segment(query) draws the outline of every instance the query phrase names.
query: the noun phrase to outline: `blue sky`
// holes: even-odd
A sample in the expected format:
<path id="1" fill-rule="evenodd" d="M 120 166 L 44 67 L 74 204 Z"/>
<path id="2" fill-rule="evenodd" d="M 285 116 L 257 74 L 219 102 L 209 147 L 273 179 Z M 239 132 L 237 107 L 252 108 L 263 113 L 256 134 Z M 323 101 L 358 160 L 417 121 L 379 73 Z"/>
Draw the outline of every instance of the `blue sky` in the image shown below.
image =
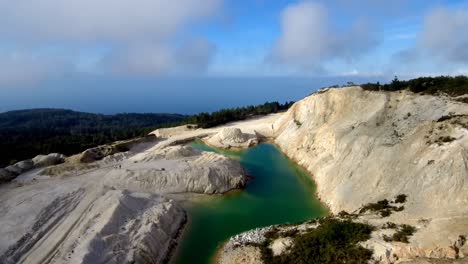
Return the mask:
<path id="1" fill-rule="evenodd" d="M 182 112 L 209 110 L 219 106 L 253 103 L 279 98 L 298 99 L 314 88 L 347 80 L 387 80 L 396 75 L 406 78 L 424 75 L 468 75 L 468 1 L 416 0 L 318 0 L 314 1 L 264 0 L 26 0 L 17 1 L 0 0 L 0 111 L 30 107 L 70 107 L 80 110 L 108 112 L 131 111 L 131 107 L 104 106 L 88 106 L 86 102 L 97 100 L 93 97 L 75 97 L 90 90 L 102 96 L 114 92 L 115 87 L 129 95 L 139 85 L 138 89 L 154 96 L 164 93 L 173 101 L 183 92 L 201 96 L 223 90 L 223 81 L 230 82 L 237 78 L 238 91 L 247 86 L 256 99 L 248 101 L 239 91 L 236 100 L 218 98 L 219 103 L 205 103 L 183 108 Z M 140 97 L 132 97 L 135 111 L 177 111 L 154 98 L 156 104 L 162 107 L 143 107 L 137 103 Z M 302 84 L 293 91 L 285 88 L 283 93 L 270 93 L 271 85 L 287 87 L 293 80 Z"/>

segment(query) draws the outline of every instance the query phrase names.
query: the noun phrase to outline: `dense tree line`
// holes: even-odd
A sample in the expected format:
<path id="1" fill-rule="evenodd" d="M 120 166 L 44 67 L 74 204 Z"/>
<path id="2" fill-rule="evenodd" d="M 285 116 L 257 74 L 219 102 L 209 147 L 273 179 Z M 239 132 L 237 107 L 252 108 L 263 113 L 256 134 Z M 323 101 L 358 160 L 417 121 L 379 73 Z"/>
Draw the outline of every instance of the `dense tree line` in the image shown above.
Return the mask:
<path id="1" fill-rule="evenodd" d="M 56 152 L 68 155 L 76 154 L 89 148 L 116 141 L 145 135 L 157 128 L 174 126 L 186 124 L 196 124 L 200 127 L 206 128 L 239 120 L 243 120 L 252 116 L 274 113 L 288 109 L 293 102 L 282 104 L 275 102 L 268 102 L 262 105 L 220 110 L 212 113 L 202 113 L 190 116 L 174 114 L 127 114 L 107 115 L 77 112 L 69 110 L 55 109 L 40 109 L 13 111 L 0 114 L 0 168 L 24 159 L 28 159 L 40 154 L 46 154 Z"/>
<path id="2" fill-rule="evenodd" d="M 201 113 L 197 115 L 192 116 L 187 119 L 187 122 L 190 123 L 198 124 L 199 127 L 206 128 L 217 126 L 223 124 L 234 121 L 243 120 L 253 116 L 259 115 L 263 115 L 280 112 L 288 109 L 294 102 L 285 102 L 283 105 L 278 102 L 268 102 L 261 105 L 235 108 L 228 109 L 224 109 L 211 113 Z"/>
<path id="3" fill-rule="evenodd" d="M 389 84 L 371 83 L 362 84 L 361 87 L 366 90 L 379 91 L 398 91 L 407 89 L 411 91 L 416 93 L 431 94 L 446 94 L 450 96 L 456 96 L 463 95 L 468 93 L 468 76 L 457 76 L 453 77 L 449 76 L 440 76 L 438 77 L 422 77 L 405 81 L 399 80 L 396 76 Z"/>
<path id="4" fill-rule="evenodd" d="M 184 120 L 187 116 L 174 114 L 127 114 L 107 115 L 86 113 L 57 109 L 33 109 L 0 113 L 0 168 L 20 160 L 31 158 L 39 154 L 45 154 L 56 152 L 71 155 L 82 151 L 88 148 L 119 140 L 140 136 L 145 133 L 145 128 L 176 122 Z"/>

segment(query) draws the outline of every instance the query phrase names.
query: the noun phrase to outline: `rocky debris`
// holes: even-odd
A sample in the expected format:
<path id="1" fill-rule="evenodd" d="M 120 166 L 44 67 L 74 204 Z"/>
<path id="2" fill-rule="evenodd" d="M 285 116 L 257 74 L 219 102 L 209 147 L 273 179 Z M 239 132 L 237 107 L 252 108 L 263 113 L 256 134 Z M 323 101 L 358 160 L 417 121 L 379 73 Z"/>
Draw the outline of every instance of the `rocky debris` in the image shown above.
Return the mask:
<path id="1" fill-rule="evenodd" d="M 85 151 L 80 154 L 74 156 L 72 160 L 77 160 L 82 163 L 89 163 L 101 160 L 106 157 L 118 153 L 125 152 L 131 149 L 135 145 L 142 143 L 154 141 L 156 139 L 153 135 L 149 135 L 144 137 L 127 140 L 114 142 L 115 143 L 103 145 L 85 150 Z"/>
<path id="2" fill-rule="evenodd" d="M 227 264 L 244 263 L 243 260 L 251 261 L 249 263 L 254 263 L 259 264 L 264 263 L 260 249 L 260 248 L 268 239 L 267 235 L 273 231 L 280 236 L 273 239 L 267 246 L 272 249 L 275 256 L 285 253 L 293 244 L 293 240 L 289 234 L 303 232 L 316 228 L 318 225 L 316 222 L 312 221 L 299 224 L 277 225 L 258 228 L 241 233 L 230 238 L 218 252 L 216 263 Z"/>
<path id="3" fill-rule="evenodd" d="M 50 153 L 52 154 L 44 155 L 39 155 L 32 159 L 33 163 L 34 163 L 34 167 L 38 168 L 42 167 L 46 167 L 63 163 L 64 162 L 66 157 L 62 154 L 56 153 Z"/>
<path id="4" fill-rule="evenodd" d="M 282 237 L 277 239 L 276 239 L 273 241 L 269 247 L 272 250 L 273 256 L 278 256 L 284 254 L 286 254 L 288 249 L 293 245 L 293 239 L 290 237 Z"/>
<path id="5" fill-rule="evenodd" d="M 102 159 L 107 156 L 112 155 L 119 152 L 127 151 L 128 149 L 123 148 L 119 149 L 119 148 L 113 145 L 105 145 L 101 146 L 85 150 L 81 155 L 80 162 L 85 163 L 89 163 L 97 161 Z"/>
<path id="6" fill-rule="evenodd" d="M 265 235 L 267 233 L 273 229 L 273 227 L 267 227 L 263 228 L 258 228 L 236 235 L 229 239 L 229 240 L 224 247 L 225 252 L 231 248 L 235 248 L 235 247 L 247 244 L 260 244 L 264 242 L 266 240 Z"/>
<path id="7" fill-rule="evenodd" d="M 57 164 L 64 162 L 65 156 L 61 154 L 55 153 L 47 155 L 39 155 L 31 159 L 21 161 L 0 170 L 0 183 L 4 182 L 8 182 L 13 180 L 20 175 L 33 169 L 40 168 Z"/>
<path id="8" fill-rule="evenodd" d="M 207 139 L 206 143 L 212 146 L 220 148 L 247 148 L 254 145 L 258 144 L 258 139 L 257 134 L 247 134 L 242 132 L 241 129 L 233 127 L 227 127 L 222 129 L 216 134 Z"/>
<path id="9" fill-rule="evenodd" d="M 195 124 L 189 124 L 180 126 L 174 127 L 157 129 L 149 134 L 156 136 L 158 138 L 168 138 L 176 136 L 184 133 L 190 131 L 197 129 L 199 127 Z"/>
<path id="10" fill-rule="evenodd" d="M 61 164 L 53 166 L 48 167 L 44 169 L 39 172 L 39 175 L 46 176 L 64 176 L 62 177 L 71 176 L 78 176 L 86 173 L 100 168 L 100 165 L 96 163 L 80 163 L 66 162 Z"/>

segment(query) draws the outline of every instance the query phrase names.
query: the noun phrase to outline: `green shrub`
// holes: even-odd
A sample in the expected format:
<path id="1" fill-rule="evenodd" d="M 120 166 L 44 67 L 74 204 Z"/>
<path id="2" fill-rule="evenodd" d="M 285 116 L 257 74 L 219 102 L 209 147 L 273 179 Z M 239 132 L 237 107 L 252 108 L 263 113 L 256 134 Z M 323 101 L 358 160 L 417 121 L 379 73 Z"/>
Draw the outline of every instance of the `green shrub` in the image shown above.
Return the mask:
<path id="1" fill-rule="evenodd" d="M 413 235 L 413 234 L 416 230 L 416 228 L 412 226 L 404 224 L 405 225 L 401 225 L 399 229 L 396 233 L 394 233 L 392 237 L 392 241 L 396 241 L 400 242 L 407 243 L 409 242 L 408 237 Z"/>
<path id="2" fill-rule="evenodd" d="M 266 242 L 261 248 L 263 258 L 265 263 L 295 263 L 299 264 L 312 263 L 365 263 L 372 257 L 372 251 L 363 247 L 357 243 L 368 240 L 373 229 L 370 225 L 359 223 L 355 223 L 349 220 L 341 220 L 330 218 L 325 218 L 320 221 L 320 226 L 304 234 L 297 235 L 294 239 L 294 243 L 289 252 L 280 256 L 273 256 L 271 250 L 268 245 L 271 241 Z"/>
<path id="3" fill-rule="evenodd" d="M 385 223 L 382 227 L 382 229 L 393 229 L 397 228 L 397 225 L 395 223 L 391 222 L 389 222 Z"/>
<path id="4" fill-rule="evenodd" d="M 400 194 L 396 196 L 395 203 L 402 203 L 406 202 L 407 195 L 404 194 Z"/>
<path id="5" fill-rule="evenodd" d="M 391 83 L 382 85 L 378 82 L 376 83 L 372 83 L 362 84 L 361 87 L 366 90 L 377 91 L 398 91 L 406 89 L 416 93 L 431 94 L 446 94 L 450 96 L 458 96 L 463 95 L 468 93 L 468 76 L 457 76 L 453 77 L 449 76 L 441 76 L 437 77 L 422 77 L 409 80 L 405 81 L 400 81 L 396 76 Z"/>
<path id="6" fill-rule="evenodd" d="M 379 201 L 376 203 L 370 203 L 366 205 L 361 208 L 360 213 L 365 213 L 363 212 L 371 211 L 376 212 L 374 211 L 379 211 L 392 208 L 392 207 L 393 206 L 389 205 L 389 201 L 386 199 Z"/>
<path id="7" fill-rule="evenodd" d="M 380 211 L 380 215 L 383 217 L 387 217 L 391 215 L 392 212 L 388 209 L 387 209 Z"/>

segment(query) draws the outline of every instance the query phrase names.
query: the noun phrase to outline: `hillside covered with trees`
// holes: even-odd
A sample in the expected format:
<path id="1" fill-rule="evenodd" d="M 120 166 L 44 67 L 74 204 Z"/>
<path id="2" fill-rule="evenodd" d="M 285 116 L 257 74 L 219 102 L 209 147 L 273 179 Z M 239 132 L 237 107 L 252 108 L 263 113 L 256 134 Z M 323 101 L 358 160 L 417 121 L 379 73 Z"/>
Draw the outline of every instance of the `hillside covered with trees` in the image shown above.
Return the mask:
<path id="1" fill-rule="evenodd" d="M 39 154 L 45 154 L 56 152 L 68 155 L 77 153 L 91 147 L 115 141 L 143 135 L 145 128 L 182 121 L 187 116 L 175 114 L 127 114 L 107 115 L 87 113 L 58 109 L 32 109 L 0 113 L 0 168 L 20 160 L 31 158 Z"/>

